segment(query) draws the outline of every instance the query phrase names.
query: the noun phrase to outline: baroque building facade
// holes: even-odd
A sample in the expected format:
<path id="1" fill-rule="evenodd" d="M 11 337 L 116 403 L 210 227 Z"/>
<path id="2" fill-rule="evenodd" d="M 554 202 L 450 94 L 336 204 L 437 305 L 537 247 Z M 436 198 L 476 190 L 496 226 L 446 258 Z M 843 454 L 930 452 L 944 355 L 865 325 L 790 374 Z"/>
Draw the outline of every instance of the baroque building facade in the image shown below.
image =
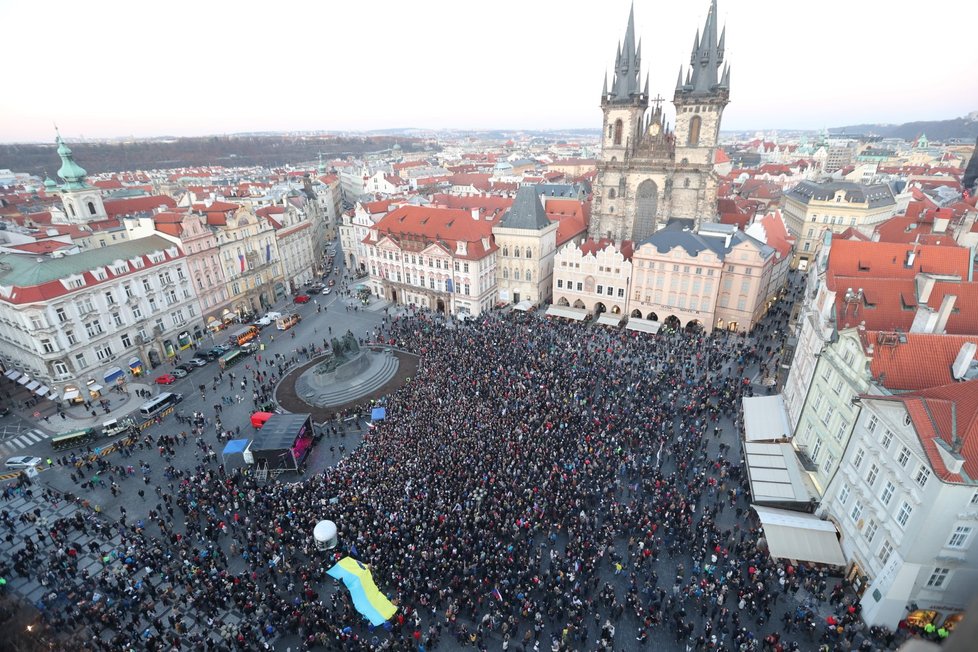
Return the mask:
<path id="1" fill-rule="evenodd" d="M 725 32 L 717 33 L 717 7 L 713 0 L 702 34 L 697 33 L 685 79 L 681 66 L 673 100 L 676 111 L 675 128 L 671 130 L 665 122 L 662 97 L 650 98 L 647 74 L 644 89 L 640 87 L 641 43 L 636 44 L 633 11 L 629 17 L 624 40 L 617 53 L 612 85 L 609 90 L 606 75 L 601 102 L 603 114 L 602 149 L 597 165 L 598 174 L 594 195 L 594 212 L 589 235 L 595 239 L 632 240 L 638 245 L 672 218 L 692 220 L 694 225 L 716 221 L 716 193 L 718 178 L 713 165 L 723 110 L 729 100 L 729 66 L 720 73 L 724 55 Z"/>

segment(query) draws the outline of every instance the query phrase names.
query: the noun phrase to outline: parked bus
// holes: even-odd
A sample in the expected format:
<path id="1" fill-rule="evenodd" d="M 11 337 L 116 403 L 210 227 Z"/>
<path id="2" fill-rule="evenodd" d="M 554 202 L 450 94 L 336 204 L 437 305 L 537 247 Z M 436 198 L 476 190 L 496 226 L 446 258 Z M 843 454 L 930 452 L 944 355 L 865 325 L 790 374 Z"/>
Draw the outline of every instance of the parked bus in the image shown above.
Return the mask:
<path id="1" fill-rule="evenodd" d="M 168 408 L 173 407 L 182 400 L 182 395 L 177 393 L 164 392 L 143 404 L 139 410 L 140 415 L 145 419 L 149 419 L 159 414 Z"/>
<path id="2" fill-rule="evenodd" d="M 51 439 L 52 448 L 56 451 L 60 451 L 78 447 L 85 446 L 98 439 L 99 435 L 98 431 L 94 428 L 90 427 L 63 433 Z"/>
<path id="3" fill-rule="evenodd" d="M 276 325 L 277 329 L 282 331 L 287 330 L 297 324 L 301 319 L 300 315 L 294 313 L 278 318 L 276 321 Z"/>
<path id="4" fill-rule="evenodd" d="M 259 327 L 252 325 L 247 325 L 235 330 L 230 336 L 230 341 L 239 346 L 240 346 L 258 337 L 260 333 Z"/>
<path id="5" fill-rule="evenodd" d="M 245 351 L 239 348 L 230 350 L 218 358 L 219 365 L 222 370 L 230 367 L 242 361 L 246 356 Z"/>

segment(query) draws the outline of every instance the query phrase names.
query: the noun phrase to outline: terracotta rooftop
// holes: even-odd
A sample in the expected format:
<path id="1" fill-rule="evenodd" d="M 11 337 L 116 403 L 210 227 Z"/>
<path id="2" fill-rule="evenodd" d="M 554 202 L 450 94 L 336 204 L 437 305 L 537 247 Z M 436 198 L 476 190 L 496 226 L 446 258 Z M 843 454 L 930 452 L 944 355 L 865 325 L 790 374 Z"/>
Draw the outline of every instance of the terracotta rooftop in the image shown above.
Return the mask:
<path id="1" fill-rule="evenodd" d="M 872 346 L 873 350 L 870 366 L 871 374 L 878 383 L 891 390 L 906 391 L 919 390 L 955 382 L 950 369 L 963 345 L 969 342 L 978 344 L 978 333 L 971 335 L 957 335 L 914 333 L 899 333 L 879 331 L 863 331 L 859 334 L 865 347 Z"/>

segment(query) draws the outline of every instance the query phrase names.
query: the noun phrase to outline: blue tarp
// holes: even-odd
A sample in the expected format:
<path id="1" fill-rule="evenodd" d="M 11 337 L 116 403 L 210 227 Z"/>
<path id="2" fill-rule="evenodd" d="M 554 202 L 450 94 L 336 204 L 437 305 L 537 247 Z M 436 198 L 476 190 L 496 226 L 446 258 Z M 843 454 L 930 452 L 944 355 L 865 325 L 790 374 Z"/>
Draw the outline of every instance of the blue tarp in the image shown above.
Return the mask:
<path id="1" fill-rule="evenodd" d="M 248 448 L 249 439 L 238 439 L 236 440 L 232 440 L 228 442 L 223 451 L 224 456 L 243 453 Z"/>
<path id="2" fill-rule="evenodd" d="M 378 421 L 386 419 L 386 407 L 374 407 L 371 412 L 371 421 Z"/>

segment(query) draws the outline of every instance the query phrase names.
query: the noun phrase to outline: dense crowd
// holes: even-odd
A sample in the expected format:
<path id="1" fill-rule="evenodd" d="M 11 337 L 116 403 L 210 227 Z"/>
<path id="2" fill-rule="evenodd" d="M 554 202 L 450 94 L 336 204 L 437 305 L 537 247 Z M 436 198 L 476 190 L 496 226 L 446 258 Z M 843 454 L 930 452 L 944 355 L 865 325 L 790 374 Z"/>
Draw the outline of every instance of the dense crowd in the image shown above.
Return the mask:
<path id="1" fill-rule="evenodd" d="M 55 627 L 79 632 L 79 649 L 132 650 L 264 650 L 282 634 L 299 636 L 303 649 L 377 649 L 630 650 L 645 646 L 668 649 L 729 650 L 853 649 L 887 645 L 882 632 L 867 632 L 860 623 L 858 603 L 835 581 L 814 569 L 775 562 L 756 545 L 759 537 L 746 494 L 745 474 L 730 432 L 753 373 L 775 370 L 788 305 L 783 301 L 753 334 L 672 332 L 655 337 L 509 312 L 454 328 L 423 313 L 390 319 L 377 335 L 421 356 L 418 374 L 386 401 L 387 415 L 336 467 L 293 484 L 266 483 L 219 465 L 202 413 L 186 418 L 194 430 L 132 445 L 126 454 L 140 459 L 138 466 L 118 465 L 112 484 L 140 473 L 146 490 L 148 519 L 83 512 L 57 523 L 16 523 L 4 512 L 5 528 L 36 527 L 28 548 L 14 556 L 9 571 L 41 577 L 53 590 L 47 617 Z M 387 627 L 371 629 L 324 571 L 345 554 L 369 565 L 378 585 L 399 607 Z M 108 569 L 97 577 L 79 569 L 68 535 L 76 530 L 121 537 L 119 545 L 91 544 Z M 271 358 L 223 391 L 252 391 L 255 404 L 266 398 L 285 367 Z M 327 517 L 339 525 L 339 549 L 317 551 L 310 536 L 314 524 Z M 198 446 L 200 463 L 190 472 L 167 466 L 177 446 Z M 215 404 L 216 432 L 227 436 Z M 166 472 L 153 475 L 153 452 Z M 341 435 L 343 421 L 337 421 L 327 436 Z M 176 608 L 165 619 L 154 616 L 167 606 Z"/>

